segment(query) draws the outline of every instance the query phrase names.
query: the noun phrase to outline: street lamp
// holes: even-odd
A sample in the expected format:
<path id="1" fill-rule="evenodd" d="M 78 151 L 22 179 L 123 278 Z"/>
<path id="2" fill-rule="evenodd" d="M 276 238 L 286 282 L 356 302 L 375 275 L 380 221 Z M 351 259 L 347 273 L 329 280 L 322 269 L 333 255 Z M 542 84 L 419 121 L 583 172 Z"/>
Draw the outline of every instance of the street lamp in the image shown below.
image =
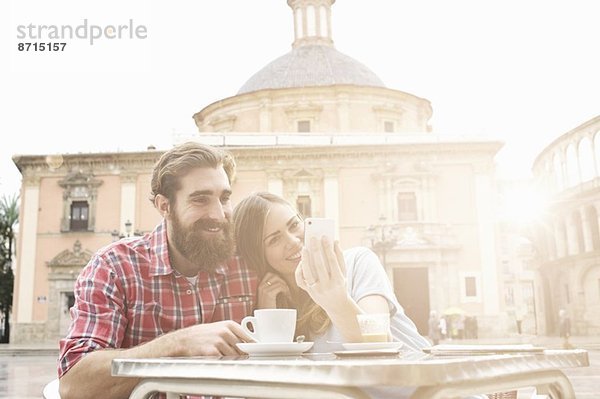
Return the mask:
<path id="1" fill-rule="evenodd" d="M 125 223 L 126 238 L 131 236 L 132 228 L 132 222 L 128 219 Z"/>
<path id="2" fill-rule="evenodd" d="M 116 229 L 111 232 L 111 234 L 113 242 L 123 238 L 130 237 L 132 232 L 132 223 L 129 219 L 124 223 L 125 229 L 125 234 L 119 233 Z M 134 234 L 137 235 L 139 234 Z"/>
<path id="3" fill-rule="evenodd" d="M 371 247 L 376 254 L 380 256 L 383 266 L 386 267 L 386 253 L 395 247 L 397 240 L 397 232 L 395 226 L 386 223 L 386 216 L 380 216 L 378 224 L 369 226 L 366 230 L 369 232 L 367 238 L 370 239 Z"/>

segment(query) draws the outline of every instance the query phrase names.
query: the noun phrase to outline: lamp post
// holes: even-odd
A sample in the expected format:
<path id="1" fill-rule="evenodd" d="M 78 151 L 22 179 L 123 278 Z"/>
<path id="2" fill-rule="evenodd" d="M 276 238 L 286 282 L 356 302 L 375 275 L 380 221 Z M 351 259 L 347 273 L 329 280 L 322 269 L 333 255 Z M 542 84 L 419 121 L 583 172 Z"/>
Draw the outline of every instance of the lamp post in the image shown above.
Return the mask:
<path id="1" fill-rule="evenodd" d="M 380 257 L 384 268 L 387 267 L 386 260 L 386 256 L 388 252 L 395 247 L 397 240 L 397 234 L 395 226 L 386 223 L 386 216 L 380 216 L 378 224 L 369 226 L 366 230 L 369 232 L 367 236 L 370 241 L 371 247 L 376 254 Z"/>
<path id="2" fill-rule="evenodd" d="M 113 242 L 114 242 L 120 239 L 128 237 L 131 237 L 132 229 L 132 223 L 129 219 L 124 223 L 125 229 L 125 234 L 119 233 L 116 229 L 111 232 L 111 234 Z M 134 234 L 137 235 L 139 234 Z"/>
<path id="3" fill-rule="evenodd" d="M 128 219 L 125 223 L 125 230 L 126 234 L 125 237 L 129 237 L 131 236 L 132 228 L 132 222 Z"/>

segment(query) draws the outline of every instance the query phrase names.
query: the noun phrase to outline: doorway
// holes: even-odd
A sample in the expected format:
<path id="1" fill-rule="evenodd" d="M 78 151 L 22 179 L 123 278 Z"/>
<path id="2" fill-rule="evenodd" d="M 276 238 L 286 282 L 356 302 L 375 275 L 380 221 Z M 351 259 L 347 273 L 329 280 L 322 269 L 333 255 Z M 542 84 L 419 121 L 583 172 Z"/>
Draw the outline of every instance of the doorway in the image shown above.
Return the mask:
<path id="1" fill-rule="evenodd" d="M 75 300 L 73 292 L 61 292 L 60 297 L 61 297 L 61 301 L 59 321 L 59 333 L 61 337 L 66 335 L 71 322 L 70 313 L 70 309 L 74 304 Z"/>
<path id="2" fill-rule="evenodd" d="M 426 336 L 428 332 L 428 322 L 430 306 L 429 297 L 428 268 L 424 267 L 417 268 L 394 268 L 393 274 L 395 294 L 406 314 L 415 324 L 420 334 Z"/>

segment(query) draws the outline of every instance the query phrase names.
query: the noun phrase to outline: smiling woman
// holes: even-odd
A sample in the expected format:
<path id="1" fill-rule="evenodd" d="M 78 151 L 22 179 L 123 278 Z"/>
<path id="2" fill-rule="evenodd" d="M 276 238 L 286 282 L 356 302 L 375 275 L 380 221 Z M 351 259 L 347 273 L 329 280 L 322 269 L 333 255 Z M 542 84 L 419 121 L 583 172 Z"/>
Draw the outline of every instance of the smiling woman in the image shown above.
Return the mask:
<path id="1" fill-rule="evenodd" d="M 258 286 L 258 308 L 296 308 L 298 317 L 296 335 L 301 334 L 314 342 L 313 350 L 319 352 L 335 350 L 343 342 L 366 342 L 356 317 L 361 314 L 387 314 L 390 322 L 390 334 L 384 334 L 385 339 L 402 342 L 407 349 L 417 351 L 429 345 L 428 341 L 419 334 L 413 322 L 404 313 L 394 294 L 384 269 L 375 253 L 366 248 L 356 247 L 341 251 L 339 244 L 325 237 L 313 238 L 305 242 L 304 225 L 297 211 L 285 199 L 269 193 L 255 193 L 241 201 L 234 211 L 234 234 L 238 253 L 252 269 L 257 271 L 261 280 Z"/>

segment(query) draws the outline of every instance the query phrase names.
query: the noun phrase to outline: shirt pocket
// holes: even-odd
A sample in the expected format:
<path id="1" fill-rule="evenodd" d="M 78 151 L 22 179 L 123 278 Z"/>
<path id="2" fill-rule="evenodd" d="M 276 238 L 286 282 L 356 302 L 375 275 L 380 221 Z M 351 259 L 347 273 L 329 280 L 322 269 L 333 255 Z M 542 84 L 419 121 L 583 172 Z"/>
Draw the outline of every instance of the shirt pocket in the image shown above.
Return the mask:
<path id="1" fill-rule="evenodd" d="M 213 321 L 233 320 L 239 323 L 244 317 L 252 314 L 253 308 L 253 297 L 250 295 L 237 295 L 233 296 L 230 296 L 218 298 L 216 303 L 215 310 L 213 317 Z"/>

